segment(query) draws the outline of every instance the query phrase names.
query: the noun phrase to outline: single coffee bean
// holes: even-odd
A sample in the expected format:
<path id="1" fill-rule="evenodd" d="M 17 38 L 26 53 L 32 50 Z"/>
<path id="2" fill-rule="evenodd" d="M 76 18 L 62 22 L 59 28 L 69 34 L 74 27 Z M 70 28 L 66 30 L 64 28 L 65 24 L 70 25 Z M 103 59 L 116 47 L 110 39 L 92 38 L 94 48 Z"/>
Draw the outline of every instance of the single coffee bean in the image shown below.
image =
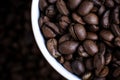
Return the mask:
<path id="1" fill-rule="evenodd" d="M 82 80 L 89 80 L 91 78 L 92 74 L 91 72 L 89 72 L 85 73 L 82 77 Z"/>
<path id="2" fill-rule="evenodd" d="M 89 14 L 83 17 L 84 21 L 89 24 L 96 25 L 99 23 L 99 19 L 98 19 L 97 15 L 96 15 L 93 13 L 89 13 Z"/>
<path id="3" fill-rule="evenodd" d="M 111 29 L 114 35 L 116 36 L 120 36 L 120 29 L 119 25 L 115 24 L 112 24 L 111 27 Z"/>
<path id="4" fill-rule="evenodd" d="M 57 0 L 48 0 L 48 2 L 52 4 L 56 3 Z"/>
<path id="5" fill-rule="evenodd" d="M 119 7 L 118 6 L 114 8 L 116 9 L 113 10 L 112 17 L 113 23 L 118 24 L 120 23 L 119 18 L 120 20 L 119 16 L 120 16 L 119 12 L 120 13 Z"/>
<path id="6" fill-rule="evenodd" d="M 70 20 L 67 16 L 62 16 L 59 20 L 59 25 L 61 28 L 65 30 L 67 28 L 71 21 Z"/>
<path id="7" fill-rule="evenodd" d="M 95 40 L 99 39 L 98 38 L 97 34 L 96 34 L 92 32 L 87 32 L 87 36 L 86 39 Z"/>
<path id="8" fill-rule="evenodd" d="M 61 43 L 66 41 L 71 40 L 71 35 L 70 34 L 66 34 L 62 36 L 59 40 L 59 44 L 61 44 Z"/>
<path id="9" fill-rule="evenodd" d="M 114 37 L 114 36 L 110 31 L 106 30 L 102 30 L 100 33 L 101 38 L 107 41 L 112 41 Z"/>
<path id="10" fill-rule="evenodd" d="M 91 40 L 85 40 L 83 43 L 83 45 L 88 54 L 92 56 L 96 54 L 98 51 L 98 46 Z"/>
<path id="11" fill-rule="evenodd" d="M 114 43 L 116 46 L 120 47 L 120 37 L 116 37 Z"/>
<path id="12" fill-rule="evenodd" d="M 110 17 L 110 11 L 108 11 L 110 10 L 106 11 L 103 15 L 101 22 L 101 23 L 104 29 L 105 28 L 109 28 L 110 24 L 109 15 Z"/>
<path id="13" fill-rule="evenodd" d="M 39 2 L 40 10 L 42 11 L 46 10 L 45 9 L 48 5 L 47 1 L 45 0 L 40 0 Z"/>
<path id="14" fill-rule="evenodd" d="M 88 14 L 92 9 L 94 6 L 93 2 L 85 0 L 80 4 L 78 11 L 77 9 L 77 11 L 80 15 L 84 16 Z"/>
<path id="15" fill-rule="evenodd" d="M 117 77 L 120 76 L 120 67 L 119 67 L 115 69 L 113 73 L 113 77 Z"/>
<path id="16" fill-rule="evenodd" d="M 85 29 L 83 25 L 79 24 L 74 24 L 76 25 L 73 24 L 71 25 L 70 26 L 69 31 L 71 34 L 73 38 L 77 40 L 77 39 L 81 41 L 83 41 L 86 37 L 87 34 Z"/>
<path id="17" fill-rule="evenodd" d="M 61 54 L 73 54 L 76 50 L 79 44 L 78 42 L 74 41 L 66 41 L 64 42 L 60 44 L 59 44 L 58 48 Z"/>
<path id="18" fill-rule="evenodd" d="M 90 58 L 86 59 L 85 63 L 86 69 L 90 71 L 94 69 L 93 62 L 93 58 Z"/>
<path id="19" fill-rule="evenodd" d="M 57 51 L 57 40 L 55 39 L 49 39 L 47 42 L 47 48 L 49 52 L 50 52 L 52 56 L 56 58 L 62 55 Z"/>
<path id="20" fill-rule="evenodd" d="M 98 13 L 98 15 L 102 16 L 105 11 L 105 6 L 103 5 L 99 8 Z"/>
<path id="21" fill-rule="evenodd" d="M 73 10 L 77 8 L 81 2 L 83 0 L 68 0 L 68 3 L 67 3 L 71 10 Z"/>
<path id="22" fill-rule="evenodd" d="M 75 13 L 72 13 L 72 17 L 74 21 L 79 23 L 83 25 L 85 24 L 85 23 L 82 18 L 83 17 L 81 17 Z M 72 0 L 72 1 L 73 1 L 74 0 Z"/>
<path id="23" fill-rule="evenodd" d="M 91 32 L 97 32 L 99 29 L 99 27 L 95 25 L 92 25 L 88 26 L 88 27 Z"/>
<path id="24" fill-rule="evenodd" d="M 67 61 L 63 63 L 63 65 L 68 71 L 73 72 L 71 66 L 70 62 Z"/>
<path id="25" fill-rule="evenodd" d="M 52 38 L 56 37 L 56 35 L 50 28 L 45 25 L 43 25 L 42 29 L 41 27 L 44 37 L 47 38 Z"/>
<path id="26" fill-rule="evenodd" d="M 46 12 L 45 10 L 46 16 L 47 16 L 51 18 L 53 18 L 56 14 L 57 13 L 54 5 L 51 5 L 47 7 Z"/>
<path id="27" fill-rule="evenodd" d="M 57 0 L 56 5 L 59 12 L 63 15 L 68 15 L 69 13 L 69 12 L 64 1 L 65 0 Z"/>
<path id="28" fill-rule="evenodd" d="M 109 68 L 106 66 L 99 72 L 101 73 L 97 73 L 96 71 L 96 75 L 100 77 L 106 77 L 107 76 L 109 72 Z"/>
<path id="29" fill-rule="evenodd" d="M 108 8 L 114 7 L 114 1 L 112 0 L 105 0 L 105 3 L 106 7 L 110 7 Z"/>
<path id="30" fill-rule="evenodd" d="M 78 49 L 78 54 L 82 57 L 89 57 L 89 56 L 85 50 L 84 49 L 82 45 L 80 45 Z"/>
<path id="31" fill-rule="evenodd" d="M 112 54 L 110 53 L 106 53 L 105 56 L 105 65 L 107 65 L 111 62 L 112 58 Z"/>
<path id="32" fill-rule="evenodd" d="M 85 69 L 83 63 L 80 61 L 76 61 L 78 60 L 74 61 L 73 61 L 71 65 L 72 69 L 75 74 L 80 75 L 84 73 L 85 71 Z"/>

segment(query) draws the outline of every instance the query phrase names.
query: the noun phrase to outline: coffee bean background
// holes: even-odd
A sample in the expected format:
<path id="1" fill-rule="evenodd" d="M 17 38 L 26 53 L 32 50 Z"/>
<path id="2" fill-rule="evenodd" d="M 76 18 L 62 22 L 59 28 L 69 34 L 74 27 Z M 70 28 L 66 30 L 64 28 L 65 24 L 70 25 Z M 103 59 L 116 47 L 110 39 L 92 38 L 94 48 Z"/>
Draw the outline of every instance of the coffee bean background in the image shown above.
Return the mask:
<path id="1" fill-rule="evenodd" d="M 9 0 L 7 1 L 1 1 L 0 4 L 0 80 L 65 80 L 62 76 L 55 71 L 47 62 L 42 55 L 38 48 L 34 39 L 34 38 L 31 25 L 31 4 L 32 0 Z"/>

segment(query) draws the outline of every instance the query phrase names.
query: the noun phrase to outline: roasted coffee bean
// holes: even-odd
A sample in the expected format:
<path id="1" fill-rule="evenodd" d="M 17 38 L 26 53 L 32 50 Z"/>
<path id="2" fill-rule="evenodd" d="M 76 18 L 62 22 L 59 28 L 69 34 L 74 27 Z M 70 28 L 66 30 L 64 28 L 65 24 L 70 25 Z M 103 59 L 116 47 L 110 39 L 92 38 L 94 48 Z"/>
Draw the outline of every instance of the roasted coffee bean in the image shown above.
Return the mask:
<path id="1" fill-rule="evenodd" d="M 85 23 L 82 18 L 83 17 L 81 17 L 75 13 L 72 13 L 72 17 L 74 21 L 84 25 Z M 73 1 L 74 0 L 72 0 L 72 1 Z"/>
<path id="2" fill-rule="evenodd" d="M 80 15 L 84 16 L 88 14 L 92 9 L 94 6 L 93 2 L 85 0 L 84 0 L 79 7 L 78 11 L 77 11 Z"/>
<path id="3" fill-rule="evenodd" d="M 83 0 L 68 0 L 68 3 L 67 3 L 71 10 L 73 10 L 77 8 L 81 2 Z"/>
<path id="4" fill-rule="evenodd" d="M 106 30 L 102 30 L 100 33 L 101 38 L 107 41 L 112 41 L 114 37 L 114 36 L 110 31 Z"/>
<path id="5" fill-rule="evenodd" d="M 72 69 L 75 74 L 80 75 L 84 73 L 85 71 L 84 64 L 80 61 L 74 60 L 76 61 L 73 61 L 71 65 Z"/>
<path id="6" fill-rule="evenodd" d="M 85 62 L 86 69 L 91 71 L 92 70 L 94 69 L 93 63 L 93 59 L 92 58 L 88 58 Z"/>
<path id="7" fill-rule="evenodd" d="M 112 0 L 105 0 L 105 3 L 106 7 L 110 7 L 108 8 L 113 7 L 114 7 L 114 1 Z"/>
<path id="8" fill-rule="evenodd" d="M 113 76 L 116 77 L 120 76 L 120 67 L 119 67 L 115 69 L 113 73 Z"/>
<path id="9" fill-rule="evenodd" d="M 110 24 L 110 18 L 109 20 L 110 12 L 109 10 L 105 12 L 102 18 L 101 23 L 104 29 L 105 28 L 109 28 Z"/>
<path id="10" fill-rule="evenodd" d="M 116 36 L 120 36 L 120 29 L 119 25 L 115 24 L 112 24 L 111 27 L 111 29 L 114 35 Z"/>
<path id="11" fill-rule="evenodd" d="M 98 46 L 95 44 L 96 43 L 91 40 L 85 40 L 83 43 L 83 45 L 87 53 L 92 56 L 96 54 L 98 51 Z"/>
<path id="12" fill-rule="evenodd" d="M 71 35 L 70 34 L 66 34 L 62 36 L 59 40 L 59 44 L 65 41 L 71 40 Z"/>
<path id="13" fill-rule="evenodd" d="M 83 75 L 82 80 L 89 80 L 91 78 L 92 74 L 91 72 L 88 72 Z"/>
<path id="14" fill-rule="evenodd" d="M 69 12 L 64 1 L 65 0 L 57 0 L 56 5 L 59 12 L 63 15 L 68 15 L 69 13 Z"/>
<path id="15" fill-rule="evenodd" d="M 39 20 L 39 26 L 42 27 L 44 23 L 48 22 L 49 20 L 50 19 L 46 16 L 41 16 Z"/>
<path id="16" fill-rule="evenodd" d="M 45 9 L 48 5 L 47 1 L 45 0 L 40 0 L 39 2 L 40 10 L 42 11 L 46 10 Z"/>
<path id="17" fill-rule="evenodd" d="M 58 0 L 48 0 L 49 3 L 53 4 Z"/>
<path id="18" fill-rule="evenodd" d="M 105 65 L 107 65 L 111 62 L 112 58 L 112 54 L 110 53 L 106 53 L 105 56 Z"/>
<path id="19" fill-rule="evenodd" d="M 87 36 L 86 39 L 95 40 L 99 39 L 98 38 L 97 34 L 96 34 L 92 32 L 87 32 Z"/>
<path id="20" fill-rule="evenodd" d="M 120 23 L 120 20 L 119 22 L 120 18 L 119 19 L 120 13 L 119 15 L 120 11 L 120 10 L 118 6 L 114 8 L 116 9 L 113 10 L 112 17 L 113 23 L 118 24 Z"/>
<path id="21" fill-rule="evenodd" d="M 76 50 L 79 44 L 78 42 L 74 41 L 66 41 L 60 44 L 59 45 L 58 47 L 61 54 L 73 54 Z"/>
<path id="22" fill-rule="evenodd" d="M 47 16 L 51 18 L 53 18 L 56 14 L 57 13 L 54 5 L 51 5 L 47 7 L 46 12 L 45 10 L 46 16 Z"/>
<path id="23" fill-rule="evenodd" d="M 100 5 L 104 4 L 105 0 L 92 0 L 94 4 L 94 5 L 98 6 L 102 6 Z"/>
<path id="24" fill-rule="evenodd" d="M 47 42 L 47 48 L 49 52 L 50 52 L 52 56 L 56 58 L 60 56 L 61 54 L 58 52 L 57 47 L 57 40 L 55 39 L 49 39 Z"/>
<path id="25" fill-rule="evenodd" d="M 65 30 L 67 28 L 71 21 L 70 20 L 67 16 L 62 16 L 59 20 L 59 25 L 61 28 Z"/>
<path id="26" fill-rule="evenodd" d="M 99 19 L 98 19 L 97 15 L 96 15 L 93 13 L 89 13 L 89 14 L 83 17 L 84 21 L 89 24 L 93 25 L 97 25 L 99 23 Z"/>
<path id="27" fill-rule="evenodd" d="M 101 15 L 99 16 L 103 15 L 104 11 L 105 13 L 105 6 L 103 5 L 99 8 L 98 13 L 98 15 Z"/>
<path id="28" fill-rule="evenodd" d="M 114 43 L 116 46 L 120 47 L 120 37 L 116 37 Z"/>
<path id="29" fill-rule="evenodd" d="M 77 39 L 81 41 L 83 41 L 86 37 L 87 34 L 85 29 L 83 25 L 79 24 L 74 24 L 76 25 L 72 24 L 71 23 L 69 30 L 69 31 L 71 34 L 73 38 L 77 40 Z"/>
<path id="30" fill-rule="evenodd" d="M 106 66 L 98 73 L 96 70 L 96 75 L 100 77 L 106 77 L 107 76 L 109 72 L 109 68 Z"/>
<path id="31" fill-rule="evenodd" d="M 72 70 L 70 62 L 67 61 L 63 63 L 63 65 L 68 71 L 72 72 Z"/>
<path id="32" fill-rule="evenodd" d="M 95 25 L 92 25 L 88 26 L 88 27 L 91 32 L 95 32 L 99 30 L 99 27 Z"/>
<path id="33" fill-rule="evenodd" d="M 78 54 L 82 57 L 89 57 L 89 56 L 85 50 L 84 50 L 83 46 L 80 45 L 78 49 Z"/>

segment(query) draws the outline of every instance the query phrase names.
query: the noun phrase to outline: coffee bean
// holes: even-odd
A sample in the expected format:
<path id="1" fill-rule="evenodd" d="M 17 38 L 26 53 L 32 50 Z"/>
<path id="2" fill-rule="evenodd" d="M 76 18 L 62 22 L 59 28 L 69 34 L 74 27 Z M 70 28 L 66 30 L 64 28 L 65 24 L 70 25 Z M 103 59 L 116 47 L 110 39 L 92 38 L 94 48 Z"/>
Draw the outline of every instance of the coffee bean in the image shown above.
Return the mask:
<path id="1" fill-rule="evenodd" d="M 60 56 L 61 55 L 57 50 L 57 40 L 55 39 L 49 39 L 47 42 L 47 48 L 49 52 L 50 52 L 52 56 L 56 58 Z"/>
<path id="2" fill-rule="evenodd" d="M 120 0 L 114 0 L 116 3 L 120 4 Z"/>
<path id="3" fill-rule="evenodd" d="M 68 5 L 72 11 L 73 10 L 76 9 L 81 2 L 83 0 L 68 0 Z"/>
<path id="4" fill-rule="evenodd" d="M 89 24 L 96 25 L 97 25 L 99 21 L 97 15 L 96 15 L 93 13 L 89 13 L 89 14 L 83 17 L 84 21 Z"/>
<path id="5" fill-rule="evenodd" d="M 119 18 L 120 20 L 119 16 L 120 16 L 119 12 L 120 14 L 119 7 L 118 6 L 114 8 L 116 9 L 113 10 L 112 17 L 113 23 L 118 24 L 120 23 Z"/>
<path id="6" fill-rule="evenodd" d="M 72 13 L 72 17 L 74 21 L 84 25 L 85 23 L 82 18 L 83 17 L 81 17 L 75 13 Z M 74 0 L 72 0 L 72 1 L 73 1 Z"/>
<path id="7" fill-rule="evenodd" d="M 79 7 L 78 11 L 77 11 L 80 15 L 84 16 L 88 14 L 92 9 L 94 5 L 93 2 L 85 0 L 86 1 L 83 1 Z"/>
<path id="8" fill-rule="evenodd" d="M 69 12 L 64 1 L 65 0 L 57 0 L 56 5 L 59 12 L 63 15 L 68 15 L 69 13 Z"/>
<path id="9" fill-rule="evenodd" d="M 104 28 L 109 28 L 110 22 L 109 18 L 110 14 L 110 11 L 109 10 L 105 12 L 102 18 L 101 23 Z"/>
<path id="10" fill-rule="evenodd" d="M 86 39 L 95 40 L 99 39 L 98 38 L 97 34 L 96 34 L 92 32 L 87 32 L 87 36 Z"/>
<path id="11" fill-rule="evenodd" d="M 112 24 L 111 27 L 111 29 L 114 35 L 116 36 L 120 36 L 120 29 L 119 25 L 115 24 Z"/>
<path id="12" fill-rule="evenodd" d="M 73 54 L 76 50 L 78 46 L 79 43 L 75 41 L 66 41 L 64 42 L 60 44 L 59 44 L 58 48 L 59 48 L 60 53 L 65 54 Z"/>
<path id="13" fill-rule="evenodd" d="M 114 7 L 114 1 L 112 0 L 106 0 L 105 3 L 106 6 L 109 7 Z"/>
<path id="14" fill-rule="evenodd" d="M 110 31 L 106 30 L 102 30 L 100 33 L 101 38 L 107 41 L 112 41 L 114 37 L 114 36 Z"/>
<path id="15" fill-rule="evenodd" d="M 65 41 L 71 40 L 71 35 L 70 34 L 66 34 L 62 36 L 59 40 L 59 44 Z"/>
<path id="16" fill-rule="evenodd" d="M 104 11 L 105 13 L 105 6 L 102 5 L 99 10 L 98 13 L 98 15 L 101 15 L 99 16 L 103 15 Z"/>
<path id="17" fill-rule="evenodd" d="M 68 71 L 72 72 L 72 70 L 70 62 L 66 61 L 66 63 L 65 61 L 63 65 Z"/>
<path id="18" fill-rule="evenodd" d="M 65 60 L 72 60 L 73 59 L 73 55 L 71 54 L 67 55 L 64 55 Z"/>
<path id="19" fill-rule="evenodd" d="M 91 72 L 88 72 L 83 75 L 82 80 L 89 80 L 91 78 L 92 74 Z"/>
<path id="20" fill-rule="evenodd" d="M 49 3 L 53 4 L 58 0 L 48 0 Z"/>
<path id="21" fill-rule="evenodd" d="M 112 54 L 110 53 L 106 53 L 105 56 L 105 64 L 107 65 L 111 62 L 112 58 Z"/>
<path id="22" fill-rule="evenodd" d="M 114 43 L 116 46 L 120 47 L 120 37 L 116 37 Z"/>
<path id="23" fill-rule="evenodd" d="M 99 29 L 99 27 L 95 25 L 92 25 L 88 26 L 88 27 L 91 32 L 97 32 Z"/>
<path id="24" fill-rule="evenodd" d="M 113 76 L 116 77 L 120 76 L 120 68 L 119 67 L 115 69 L 113 73 Z"/>
<path id="25" fill-rule="evenodd" d="M 83 41 L 86 37 L 87 34 L 85 29 L 83 25 L 79 24 L 74 24 L 76 25 L 71 24 L 73 25 L 70 25 L 69 31 L 73 37 L 73 38 L 77 40 L 77 39 L 81 41 Z"/>
<path id="26" fill-rule="evenodd" d="M 73 61 L 71 65 L 72 67 L 73 72 L 78 75 L 80 75 L 84 73 L 85 71 L 85 69 L 83 63 L 80 61 L 76 61 L 78 60 L 74 61 Z"/>
<path id="27" fill-rule="evenodd" d="M 48 5 L 47 1 L 45 0 L 40 0 L 39 3 L 40 9 L 41 11 L 45 10 L 45 9 Z"/>
<path id="28" fill-rule="evenodd" d="M 83 45 L 88 54 L 92 56 L 96 54 L 98 51 L 98 46 L 91 40 L 85 40 L 83 43 Z"/>

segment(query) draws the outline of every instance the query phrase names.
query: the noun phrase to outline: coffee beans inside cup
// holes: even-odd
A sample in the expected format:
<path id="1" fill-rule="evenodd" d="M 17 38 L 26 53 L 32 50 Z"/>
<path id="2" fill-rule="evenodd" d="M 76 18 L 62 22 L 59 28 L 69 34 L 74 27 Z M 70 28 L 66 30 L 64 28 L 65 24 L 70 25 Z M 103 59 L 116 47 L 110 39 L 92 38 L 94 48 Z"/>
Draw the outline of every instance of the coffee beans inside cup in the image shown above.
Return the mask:
<path id="1" fill-rule="evenodd" d="M 39 7 L 41 15 L 40 15 L 39 19 L 39 23 L 40 29 L 43 35 L 45 40 L 46 46 L 51 55 L 69 71 L 84 80 L 120 80 L 120 0 L 39 0 Z"/>

